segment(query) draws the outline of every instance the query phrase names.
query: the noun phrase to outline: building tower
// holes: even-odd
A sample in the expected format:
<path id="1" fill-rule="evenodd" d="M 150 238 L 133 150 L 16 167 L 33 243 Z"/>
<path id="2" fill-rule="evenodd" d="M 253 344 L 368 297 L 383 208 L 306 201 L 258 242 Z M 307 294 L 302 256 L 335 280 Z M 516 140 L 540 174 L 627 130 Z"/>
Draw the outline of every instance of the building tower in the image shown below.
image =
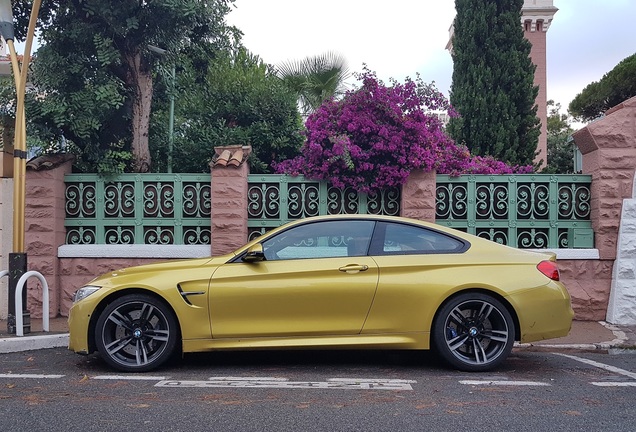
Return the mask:
<path id="1" fill-rule="evenodd" d="M 530 57 L 532 61 L 536 66 L 534 77 L 534 84 L 540 88 L 536 99 L 536 103 L 538 108 L 537 115 L 541 122 L 541 131 L 537 149 L 538 153 L 535 162 L 543 160 L 542 167 L 547 163 L 547 62 L 546 35 L 555 14 L 558 10 L 553 4 L 553 0 L 525 0 L 522 10 L 522 23 L 525 37 L 532 45 Z"/>

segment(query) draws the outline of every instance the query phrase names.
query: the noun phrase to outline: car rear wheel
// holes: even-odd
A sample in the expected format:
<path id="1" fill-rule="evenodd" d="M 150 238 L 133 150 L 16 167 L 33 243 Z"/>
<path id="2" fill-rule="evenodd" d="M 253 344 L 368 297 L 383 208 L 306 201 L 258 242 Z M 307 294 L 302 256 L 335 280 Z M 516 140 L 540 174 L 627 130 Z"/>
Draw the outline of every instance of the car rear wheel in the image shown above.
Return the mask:
<path id="1" fill-rule="evenodd" d="M 479 293 L 465 293 L 455 297 L 443 305 L 436 317 L 433 327 L 433 344 L 437 352 L 444 360 L 457 369 L 474 372 L 491 370 L 501 364 L 507 357 L 511 351 L 514 343 L 515 333 L 514 323 L 508 310 L 501 302 L 490 296 Z"/>
<path id="2" fill-rule="evenodd" d="M 113 367 L 126 372 L 140 372 L 152 370 L 158 367 L 171 357 L 174 352 L 178 336 L 177 321 L 171 309 L 159 300 L 151 296 L 140 294 L 134 294 L 121 297 L 107 306 L 98 318 L 95 333 L 95 338 L 98 351 L 103 359 Z"/>

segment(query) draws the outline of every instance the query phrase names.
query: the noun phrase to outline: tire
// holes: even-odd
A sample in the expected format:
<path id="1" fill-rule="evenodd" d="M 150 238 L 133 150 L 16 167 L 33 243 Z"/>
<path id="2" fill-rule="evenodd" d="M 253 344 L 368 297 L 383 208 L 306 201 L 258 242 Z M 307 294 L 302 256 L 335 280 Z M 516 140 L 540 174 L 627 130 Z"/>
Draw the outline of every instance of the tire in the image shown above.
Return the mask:
<path id="1" fill-rule="evenodd" d="M 176 317 L 171 309 L 161 301 L 151 296 L 142 294 L 132 294 L 121 297 L 110 304 L 101 313 L 96 324 L 95 335 L 96 346 L 100 355 L 110 366 L 125 372 L 143 372 L 155 369 L 168 360 L 174 354 L 179 332 Z"/>
<path id="2" fill-rule="evenodd" d="M 464 293 L 452 298 L 441 307 L 436 316 L 433 326 L 432 336 L 433 346 L 442 359 L 455 368 L 463 371 L 476 372 L 492 370 L 501 364 L 509 355 L 513 347 L 515 336 L 515 328 L 513 320 L 507 308 L 499 301 L 489 295 L 478 293 Z"/>

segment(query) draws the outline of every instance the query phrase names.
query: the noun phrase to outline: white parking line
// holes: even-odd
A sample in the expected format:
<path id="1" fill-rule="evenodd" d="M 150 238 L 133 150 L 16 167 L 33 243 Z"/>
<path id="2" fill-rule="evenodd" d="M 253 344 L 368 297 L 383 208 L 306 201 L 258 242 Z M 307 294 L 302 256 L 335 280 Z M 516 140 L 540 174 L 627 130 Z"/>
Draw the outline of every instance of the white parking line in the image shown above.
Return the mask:
<path id="1" fill-rule="evenodd" d="M 100 375 L 96 376 L 93 376 L 89 379 L 100 380 L 133 380 L 154 381 L 160 381 L 168 379 L 168 377 L 162 376 L 155 376 L 133 375 Z"/>
<path id="2" fill-rule="evenodd" d="M 488 380 L 459 380 L 460 384 L 469 385 L 499 386 L 551 386 L 551 384 L 540 382 L 528 381 Z"/>
<path id="3" fill-rule="evenodd" d="M 230 377 L 212 377 L 205 381 L 169 380 L 163 380 L 154 385 L 157 387 L 185 388 L 268 388 L 291 389 L 339 389 L 343 390 L 347 389 L 368 390 L 405 390 L 409 391 L 414 390 L 410 384 L 417 382 L 412 380 L 374 379 L 340 378 L 328 379 L 322 382 L 312 381 L 290 381 L 286 378 L 241 377 L 237 379 Z"/>
<path id="4" fill-rule="evenodd" d="M 33 374 L 14 374 L 8 373 L 10 374 L 0 374 L 0 378 L 16 378 L 39 379 L 58 379 L 63 377 L 66 375 L 55 375 Z"/>
<path id="5" fill-rule="evenodd" d="M 636 379 L 636 373 L 631 372 L 623 369 L 602 363 L 587 359 L 571 355 L 560 353 L 553 353 L 553 354 L 565 357 L 586 364 L 602 369 L 621 375 L 626 376 L 633 379 Z"/>
<path id="6" fill-rule="evenodd" d="M 591 382 L 591 384 L 596 386 L 603 387 L 636 387 L 636 382 Z"/>

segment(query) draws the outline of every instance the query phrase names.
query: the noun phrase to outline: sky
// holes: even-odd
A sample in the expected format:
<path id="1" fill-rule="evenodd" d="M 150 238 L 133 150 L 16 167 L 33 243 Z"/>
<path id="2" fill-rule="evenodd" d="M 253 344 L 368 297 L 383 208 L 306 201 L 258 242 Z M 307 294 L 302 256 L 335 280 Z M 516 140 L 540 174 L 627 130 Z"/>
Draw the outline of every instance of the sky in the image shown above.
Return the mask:
<path id="1" fill-rule="evenodd" d="M 434 82 L 447 97 L 451 86 L 453 66 L 451 56 L 445 48 L 449 38 L 449 28 L 455 15 L 454 0 L 323 0 L 319 1 L 295 0 L 236 0 L 234 9 L 226 20 L 243 31 L 243 44 L 267 63 L 276 64 L 334 51 L 344 56 L 351 72 L 360 71 L 364 63 L 386 83 L 390 77 L 402 80 L 419 72 L 425 82 Z M 587 85 L 600 79 L 623 59 L 636 52 L 636 0 L 553 0 L 558 10 L 547 33 L 547 96 L 565 107 Z"/>

